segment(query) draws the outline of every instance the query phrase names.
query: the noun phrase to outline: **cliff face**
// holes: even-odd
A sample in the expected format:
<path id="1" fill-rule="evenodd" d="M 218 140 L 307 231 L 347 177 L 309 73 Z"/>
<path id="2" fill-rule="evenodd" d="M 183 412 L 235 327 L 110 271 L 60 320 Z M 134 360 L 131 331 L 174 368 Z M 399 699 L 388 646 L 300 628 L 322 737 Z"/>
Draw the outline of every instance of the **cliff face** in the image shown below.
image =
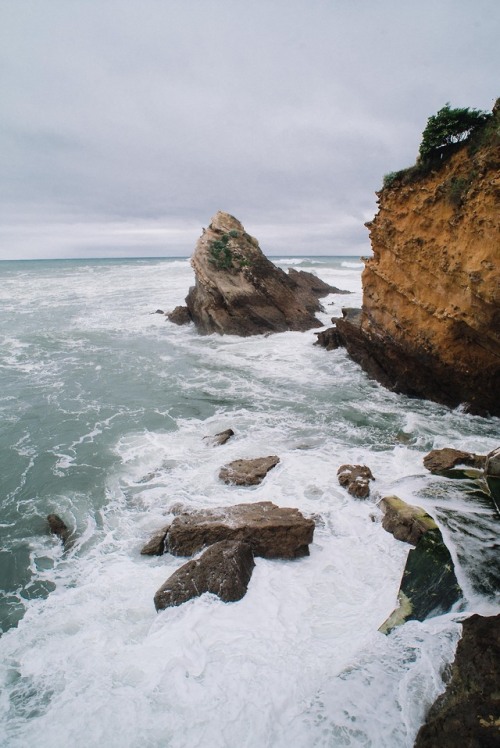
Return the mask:
<path id="1" fill-rule="evenodd" d="M 366 370 L 383 384 L 402 393 L 432 399 L 453 407 L 463 402 L 471 412 L 500 415 L 500 115 L 498 111 L 488 126 L 489 135 L 476 143 L 464 143 L 437 168 L 416 178 L 400 177 L 379 193 L 379 211 L 369 227 L 374 258 L 367 260 L 363 276 L 363 307 L 361 316 L 354 322 L 347 317 L 337 323 L 336 338 Z"/>

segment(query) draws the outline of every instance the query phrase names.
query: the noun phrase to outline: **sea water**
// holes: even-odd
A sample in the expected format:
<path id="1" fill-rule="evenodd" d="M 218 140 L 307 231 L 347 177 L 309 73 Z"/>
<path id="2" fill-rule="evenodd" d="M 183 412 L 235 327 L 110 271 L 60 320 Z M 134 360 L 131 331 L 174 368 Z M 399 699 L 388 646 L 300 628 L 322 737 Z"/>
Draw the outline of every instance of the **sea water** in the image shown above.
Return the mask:
<path id="1" fill-rule="evenodd" d="M 430 449 L 448 446 L 484 454 L 499 444 L 499 421 L 394 394 L 370 380 L 342 349 L 329 352 L 315 345 L 315 330 L 245 338 L 198 335 L 192 325 L 179 328 L 154 311 L 180 305 L 194 279 L 188 259 L 10 262 L 0 263 L 1 352 L 0 427 L 2 636 L 0 640 L 0 743 L 5 746 L 183 748 L 297 748 L 349 746 L 410 747 L 429 706 L 444 687 L 443 679 L 461 633 L 460 621 L 473 612 L 492 614 L 499 612 L 498 513 L 472 479 L 453 480 L 430 475 L 421 460 Z M 294 561 L 258 560 L 245 598 L 229 605 L 208 594 L 157 614 L 152 603 L 155 590 L 186 560 L 170 556 L 142 557 L 139 550 L 150 535 L 169 521 L 171 507 L 178 502 L 190 509 L 266 500 L 299 509 L 317 522 L 309 557 Z M 409 547 L 382 529 L 376 500 L 389 493 L 425 508 L 438 521 L 452 556 L 465 597 L 449 614 L 403 625 L 385 637 L 377 629 L 393 610 Z M 311 271 L 352 295 L 329 295 L 319 316 L 324 326 L 346 306 L 361 305 L 360 258 L 278 258 L 277 265 Z M 228 487 L 218 480 L 219 468 L 230 460 L 277 454 L 281 461 L 259 487 Z M 369 500 L 355 500 L 340 487 L 335 473 L 342 463 L 368 464 L 375 477 Z M 66 548 L 47 530 L 46 515 L 57 512 L 73 532 Z M 213 447 L 204 437 L 232 427 L 236 435 L 224 446 Z"/>

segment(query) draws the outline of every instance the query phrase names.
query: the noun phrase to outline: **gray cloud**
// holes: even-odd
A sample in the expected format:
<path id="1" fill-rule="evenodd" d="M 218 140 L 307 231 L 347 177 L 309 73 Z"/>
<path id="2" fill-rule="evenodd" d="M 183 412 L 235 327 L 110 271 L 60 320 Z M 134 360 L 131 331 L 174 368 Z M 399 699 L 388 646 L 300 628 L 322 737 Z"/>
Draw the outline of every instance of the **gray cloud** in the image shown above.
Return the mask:
<path id="1" fill-rule="evenodd" d="M 271 253 L 368 253 L 369 247 L 364 223 L 376 210 L 374 193 L 386 172 L 412 164 L 427 117 L 446 103 L 490 109 L 497 95 L 500 55 L 496 35 L 500 12 L 497 0 L 424 0 L 411 6 L 394 0 L 278 0 L 144 0 L 140 3 L 92 0 L 53 0 L 49 3 L 21 0 L 0 6 L 0 61 L 3 106 L 0 191 L 4 229 L 0 236 L 2 257 L 118 254 L 188 254 L 200 230 L 218 208 L 234 213 Z"/>

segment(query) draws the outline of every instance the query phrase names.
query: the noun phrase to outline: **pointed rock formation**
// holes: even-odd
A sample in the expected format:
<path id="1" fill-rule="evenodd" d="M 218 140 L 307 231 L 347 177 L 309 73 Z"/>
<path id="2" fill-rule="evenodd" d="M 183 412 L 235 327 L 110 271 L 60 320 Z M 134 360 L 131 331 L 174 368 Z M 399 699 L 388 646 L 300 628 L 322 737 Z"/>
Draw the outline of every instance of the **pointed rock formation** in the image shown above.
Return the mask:
<path id="1" fill-rule="evenodd" d="M 196 280 L 186 299 L 187 309 L 199 332 L 204 334 L 217 333 L 247 336 L 269 332 L 282 332 L 288 330 L 302 331 L 322 326 L 311 310 L 311 287 L 305 291 L 290 277 L 266 258 L 259 247 L 258 241 L 247 234 L 242 224 L 235 217 L 223 212 L 217 212 L 207 230 L 203 231 L 191 260 Z"/>

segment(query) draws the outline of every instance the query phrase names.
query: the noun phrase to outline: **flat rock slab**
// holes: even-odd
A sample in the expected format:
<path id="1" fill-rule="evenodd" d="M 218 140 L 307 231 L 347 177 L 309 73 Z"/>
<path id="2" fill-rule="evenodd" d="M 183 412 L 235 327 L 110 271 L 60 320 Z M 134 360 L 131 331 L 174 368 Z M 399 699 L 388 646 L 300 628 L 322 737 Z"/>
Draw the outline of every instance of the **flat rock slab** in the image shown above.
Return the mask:
<path id="1" fill-rule="evenodd" d="M 221 468 L 219 477 L 224 483 L 238 485 L 247 486 L 256 485 L 262 482 L 267 473 L 278 464 L 280 460 L 277 456 L 273 455 L 265 457 L 253 459 L 242 459 L 236 460 Z"/>
<path id="2" fill-rule="evenodd" d="M 484 467 L 486 460 L 486 456 L 476 454 L 450 448 L 442 448 L 444 449 L 433 450 L 426 455 L 423 459 L 424 466 L 432 473 L 437 474 L 453 469 L 456 465 L 465 465 L 469 467 L 480 468 Z"/>
<path id="3" fill-rule="evenodd" d="M 239 600 L 245 595 L 255 565 L 251 546 L 244 542 L 229 540 L 223 540 L 212 545 L 196 560 L 191 560 L 178 569 L 158 590 L 154 597 L 154 603 L 157 611 L 173 606 L 179 605 L 206 592 L 213 593 L 225 602 L 231 602 Z"/>
<path id="4" fill-rule="evenodd" d="M 254 555 L 270 559 L 291 559 L 309 555 L 308 545 L 312 542 L 315 525 L 313 519 L 307 519 L 296 508 L 281 508 L 270 502 L 257 502 L 184 513 L 175 517 L 167 535 L 167 548 L 172 555 L 191 556 L 206 546 L 222 540 L 236 540 L 248 543 L 252 548 Z"/>
<path id="5" fill-rule="evenodd" d="M 375 479 L 369 467 L 362 465 L 353 465 L 347 464 L 339 467 L 337 474 L 340 485 L 346 488 L 349 494 L 357 498 L 368 498 L 370 491 L 369 481 Z"/>
<path id="6" fill-rule="evenodd" d="M 438 698 L 429 711 L 426 722 L 417 735 L 414 748 L 450 748 L 474 746 L 488 748 L 500 745 L 500 615 L 488 617 L 474 615 L 463 622 L 463 634 L 457 648 L 455 660 L 452 667 L 450 680 L 445 692 Z"/>
<path id="7" fill-rule="evenodd" d="M 408 504 L 396 496 L 387 496 L 381 500 L 379 506 L 384 514 L 382 525 L 385 530 L 393 534 L 396 539 L 416 545 L 420 539 L 428 530 L 437 529 L 437 525 L 430 515 L 425 512 L 422 508 Z"/>
<path id="8" fill-rule="evenodd" d="M 234 430 L 230 429 L 218 433 L 212 436 L 205 436 L 203 439 L 213 446 L 221 446 L 225 444 L 234 434 Z"/>

